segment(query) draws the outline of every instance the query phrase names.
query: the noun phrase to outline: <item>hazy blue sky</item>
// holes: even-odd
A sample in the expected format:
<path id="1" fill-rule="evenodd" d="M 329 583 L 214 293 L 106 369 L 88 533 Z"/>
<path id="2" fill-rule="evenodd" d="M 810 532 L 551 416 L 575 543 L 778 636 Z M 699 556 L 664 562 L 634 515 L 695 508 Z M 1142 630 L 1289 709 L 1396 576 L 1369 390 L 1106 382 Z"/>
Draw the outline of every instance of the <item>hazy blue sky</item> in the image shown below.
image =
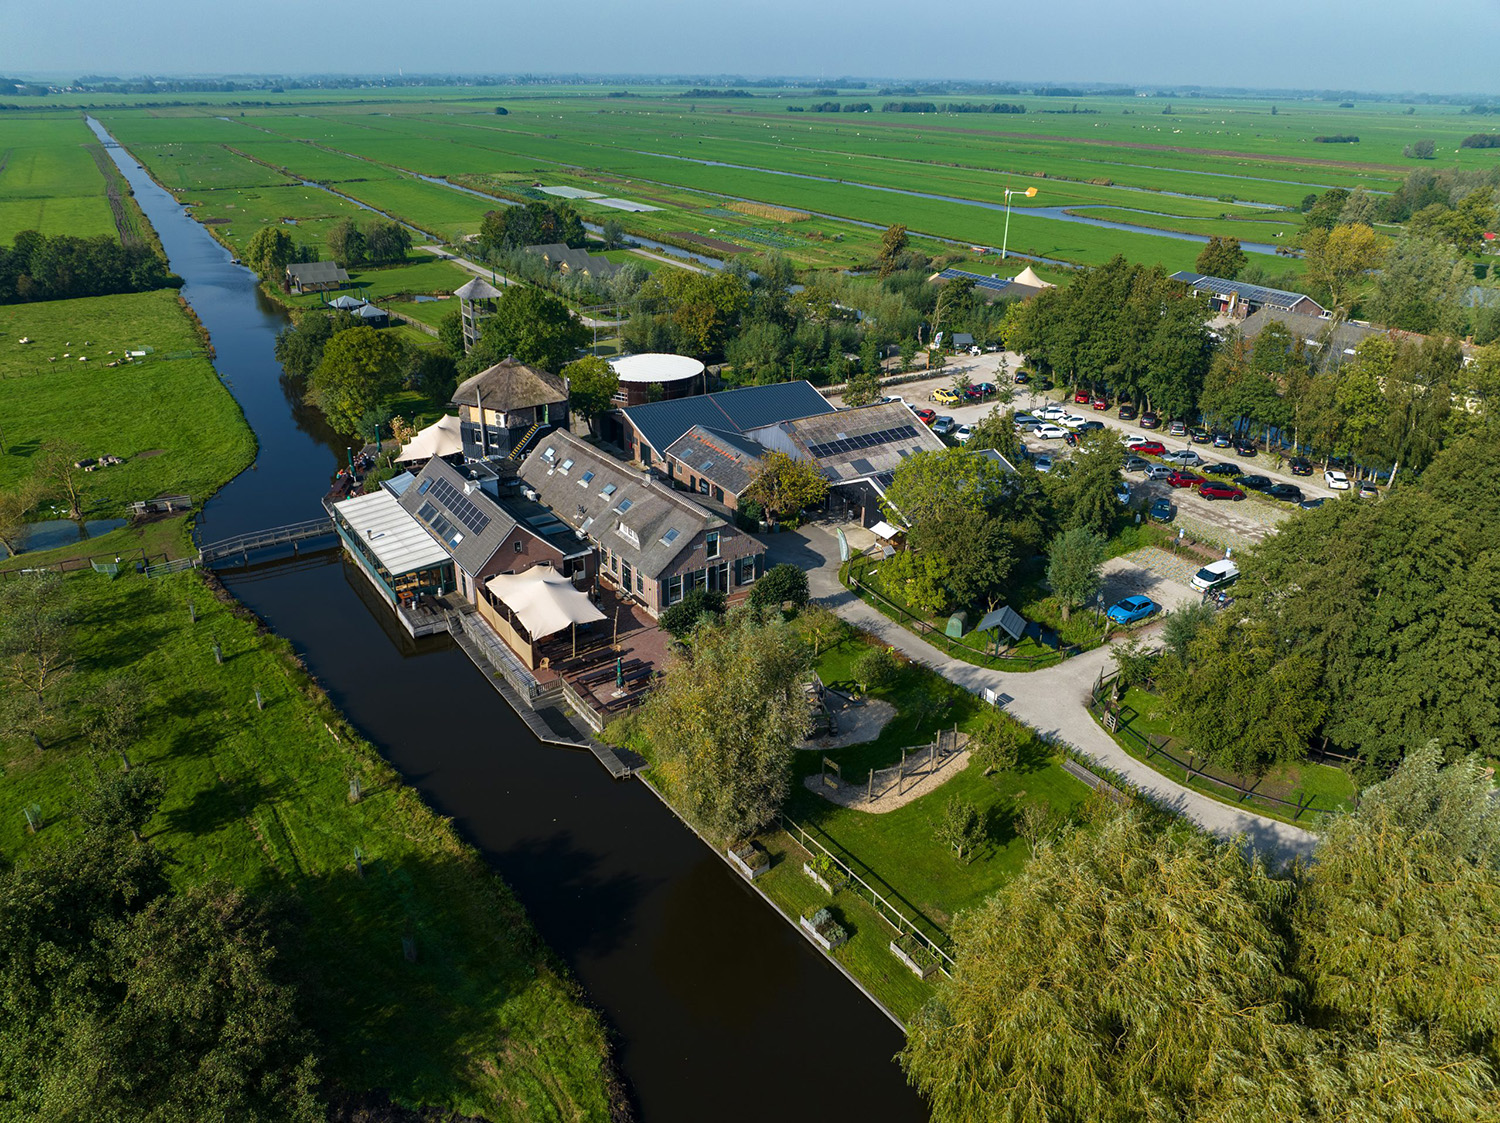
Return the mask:
<path id="1" fill-rule="evenodd" d="M 1439 92 L 1500 90 L 1493 46 L 1500 42 L 1500 3 L 1495 0 L 1315 0 L 1276 7 L 1183 0 L 1013 0 L 1007 4 L 958 0 L 929 5 L 893 0 L 836 3 L 782 0 L 727 4 L 713 0 L 576 0 L 566 3 L 279 0 L 0 0 L 0 71 L 113 74 L 434 72 L 742 73 L 747 75 L 870 76 L 1304 87 Z"/>

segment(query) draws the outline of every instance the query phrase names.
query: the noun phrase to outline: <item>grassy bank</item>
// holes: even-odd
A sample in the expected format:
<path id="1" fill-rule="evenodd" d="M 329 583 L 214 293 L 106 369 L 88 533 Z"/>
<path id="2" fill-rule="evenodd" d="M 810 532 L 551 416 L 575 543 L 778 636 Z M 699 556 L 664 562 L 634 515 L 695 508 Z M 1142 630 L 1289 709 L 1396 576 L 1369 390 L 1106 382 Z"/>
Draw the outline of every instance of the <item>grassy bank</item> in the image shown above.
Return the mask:
<path id="1" fill-rule="evenodd" d="M 150 833 L 176 860 L 175 876 L 184 883 L 223 878 L 256 893 L 289 892 L 305 914 L 300 964 L 311 978 L 309 1016 L 324 1044 L 327 1074 L 343 1089 L 389 1089 L 398 1102 L 514 1120 L 604 1119 L 608 1114 L 606 1043 L 601 1025 L 537 937 L 508 889 L 343 719 L 294 658 L 288 642 L 268 633 L 228 596 L 217 596 L 193 573 L 155 580 L 125 576 L 114 582 L 87 572 L 64 579 L 74 609 L 78 667 L 44 753 L 8 740 L 3 764 L 10 814 L 0 817 L 0 850 L 9 860 L 74 829 L 69 814 L 80 778 L 92 767 L 77 729 L 80 710 L 108 676 L 129 673 L 137 687 L 143 731 L 131 760 L 163 777 L 167 795 Z M 27 835 L 19 808 L 39 803 L 48 824 L 37 836 Z M 403 954 L 407 938 L 415 943 L 414 963 Z M 213 642 L 221 644 L 225 662 L 215 663 Z M 351 781 L 358 781 L 362 798 L 351 801 Z"/>

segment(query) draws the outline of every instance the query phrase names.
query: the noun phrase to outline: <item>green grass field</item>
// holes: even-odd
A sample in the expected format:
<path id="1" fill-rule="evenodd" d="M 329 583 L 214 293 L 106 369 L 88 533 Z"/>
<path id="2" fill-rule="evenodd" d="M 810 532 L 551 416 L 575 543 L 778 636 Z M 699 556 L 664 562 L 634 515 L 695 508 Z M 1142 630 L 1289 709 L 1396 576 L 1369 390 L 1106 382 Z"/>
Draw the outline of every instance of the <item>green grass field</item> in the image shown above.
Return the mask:
<path id="1" fill-rule="evenodd" d="M 325 1048 L 325 1072 L 347 1090 L 388 1089 L 397 1101 L 502 1120 L 604 1120 L 607 1116 L 604 1030 L 538 939 L 509 890 L 344 721 L 296 662 L 286 640 L 258 633 L 256 622 L 229 600 L 218 600 L 195 573 L 154 580 L 129 576 L 112 581 L 88 572 L 64 579 L 77 612 L 78 671 L 46 752 L 7 739 L 3 763 L 8 812 L 0 818 L 0 852 L 10 861 L 73 830 L 69 813 L 90 766 L 86 749 L 72 732 L 77 708 L 107 675 L 129 672 L 141 689 L 143 733 L 131 759 L 166 781 L 165 800 L 149 831 L 154 842 L 174 856 L 180 882 L 226 879 L 254 893 L 290 892 L 304 914 L 297 965 L 309 975 L 310 1018 Z M 49 824 L 36 836 L 27 835 L 19 808 L 39 803 Z M 402 936 L 415 937 L 417 961 L 403 957 Z M 359 777 L 364 797 L 350 802 L 350 777 Z M 226 659 L 218 666 L 210 648 L 216 638 Z M 356 848 L 363 855 L 363 877 L 355 872 Z M 267 702 L 262 712 L 253 702 L 256 688 Z"/>
<path id="2" fill-rule="evenodd" d="M 11 115 L 0 116 L 0 244 L 7 244 L 22 230 L 35 230 L 48 235 L 68 234 L 77 236 L 116 235 L 116 227 L 106 195 L 106 182 L 88 148 L 98 142 L 79 114 L 47 115 L 18 119 Z"/>
<path id="3" fill-rule="evenodd" d="M 168 291 L 0 306 L 0 418 L 4 418 L 4 453 L 0 455 L 0 488 L 13 488 L 35 473 L 45 446 L 56 441 L 77 451 L 79 458 L 110 454 L 125 458 L 125 463 L 83 475 L 84 502 L 90 515 L 118 512 L 125 503 L 162 494 L 206 496 L 247 466 L 255 456 L 254 440 L 236 402 L 218 378 L 175 292 Z M 113 369 L 107 367 L 128 349 L 154 348 L 153 355 Z M 189 358 L 166 356 L 191 351 Z"/>

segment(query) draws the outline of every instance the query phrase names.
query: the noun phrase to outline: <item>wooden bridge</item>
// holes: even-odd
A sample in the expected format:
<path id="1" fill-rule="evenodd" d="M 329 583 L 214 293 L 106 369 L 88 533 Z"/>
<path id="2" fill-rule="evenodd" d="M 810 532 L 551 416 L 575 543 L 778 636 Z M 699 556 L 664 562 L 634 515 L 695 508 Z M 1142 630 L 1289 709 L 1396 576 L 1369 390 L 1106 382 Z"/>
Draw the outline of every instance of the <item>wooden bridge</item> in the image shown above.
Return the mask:
<path id="1" fill-rule="evenodd" d="M 295 549 L 303 542 L 336 534 L 333 522 L 325 517 L 244 534 L 200 546 L 199 563 L 205 566 L 227 558 L 242 557 L 247 560 L 251 551 L 280 546 L 291 545 Z"/>

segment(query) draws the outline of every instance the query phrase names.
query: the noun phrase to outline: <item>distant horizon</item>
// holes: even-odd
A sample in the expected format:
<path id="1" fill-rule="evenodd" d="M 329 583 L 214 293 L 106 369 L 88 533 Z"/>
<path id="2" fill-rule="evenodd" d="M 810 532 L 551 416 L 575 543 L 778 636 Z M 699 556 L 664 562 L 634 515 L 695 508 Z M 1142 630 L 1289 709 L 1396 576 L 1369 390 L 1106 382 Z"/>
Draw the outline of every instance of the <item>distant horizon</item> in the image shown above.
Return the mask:
<path id="1" fill-rule="evenodd" d="M 473 12 L 396 0 L 365 0 L 354 9 L 316 8 L 289 0 L 261 0 L 251 9 L 158 0 L 126 5 L 113 0 L 52 0 L 44 5 L 8 5 L 0 10 L 0 74 L 11 77 L 103 74 L 173 76 L 447 75 L 536 74 L 660 77 L 660 70 L 751 76 L 851 76 L 867 70 L 893 71 L 892 81 L 1040 81 L 993 78 L 994 71 L 1064 72 L 1090 76 L 1045 81 L 1175 88 L 1194 86 L 1248 91 L 1313 90 L 1490 97 L 1500 92 L 1500 75 L 1482 44 L 1500 42 L 1500 7 L 1491 0 L 1450 0 L 1418 12 L 1399 0 L 1369 0 L 1353 10 L 1345 0 L 1309 0 L 1288 19 L 1242 18 L 1175 0 L 1141 0 L 1127 10 L 1101 0 L 1054 0 L 1046 5 L 997 5 L 958 0 L 929 17 L 896 0 L 872 0 L 857 10 L 800 0 L 767 0 L 752 13 L 736 13 L 673 0 L 648 0 L 629 6 L 584 0 L 566 11 L 518 5 Z"/>

